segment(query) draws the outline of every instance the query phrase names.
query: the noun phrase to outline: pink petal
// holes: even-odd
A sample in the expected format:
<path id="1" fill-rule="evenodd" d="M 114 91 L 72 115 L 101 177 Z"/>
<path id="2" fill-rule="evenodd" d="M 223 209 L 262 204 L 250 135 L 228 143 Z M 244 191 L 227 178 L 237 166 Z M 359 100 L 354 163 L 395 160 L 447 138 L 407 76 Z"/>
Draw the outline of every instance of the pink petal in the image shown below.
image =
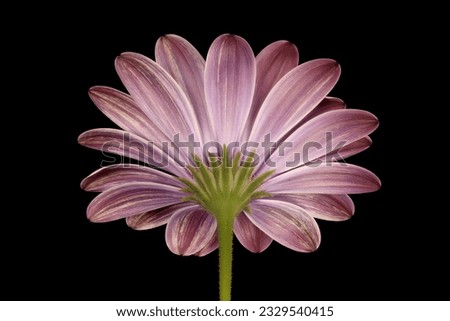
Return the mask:
<path id="1" fill-rule="evenodd" d="M 287 41 L 277 41 L 264 48 L 256 57 L 256 83 L 254 96 L 250 113 L 248 117 L 247 128 L 250 131 L 260 108 L 267 95 L 277 82 L 287 73 L 298 65 L 299 59 L 299 55 L 297 47 L 293 44 Z M 249 132 L 246 133 L 248 136 Z"/>
<path id="2" fill-rule="evenodd" d="M 319 227 L 314 219 L 303 209 L 293 204 L 277 200 L 269 199 L 259 199 L 253 201 L 250 205 L 251 213 L 246 213 L 249 220 L 270 237 L 284 246 L 296 251 L 303 252 L 310 252 L 314 251 L 318 248 L 321 239 Z"/>
<path id="3" fill-rule="evenodd" d="M 297 124 L 293 127 L 286 133 L 285 137 L 281 138 L 281 141 L 283 141 L 292 134 L 299 128 L 312 119 L 324 113 L 335 110 L 345 109 L 346 107 L 345 103 L 341 99 L 332 97 L 326 97 L 307 115 Z"/>
<path id="4" fill-rule="evenodd" d="M 178 163 L 170 156 L 165 153 L 156 146 L 134 134 L 115 129 L 95 129 L 84 132 L 80 135 L 78 139 L 79 144 L 89 148 L 99 150 L 103 152 L 115 154 L 144 162 L 148 164 L 165 170 L 175 175 L 183 177 L 189 177 L 187 170 L 182 165 Z"/>
<path id="5" fill-rule="evenodd" d="M 263 232 L 252 223 L 243 212 L 235 219 L 234 228 L 234 232 L 236 236 L 239 241 L 245 248 L 254 253 L 260 253 L 267 249 L 272 242 L 272 239 Z"/>
<path id="6" fill-rule="evenodd" d="M 337 110 L 345 109 L 346 105 L 343 100 L 333 97 L 326 97 L 300 122 L 300 126 L 301 125 L 314 118 L 326 112 Z"/>
<path id="7" fill-rule="evenodd" d="M 276 142 L 284 136 L 299 122 L 315 108 L 325 97 L 331 90 L 339 78 L 340 72 L 340 67 L 335 61 L 327 59 L 316 59 L 302 64 L 292 70 L 281 79 L 273 88 L 267 96 L 256 118 L 254 127 L 250 136 L 250 141 L 261 142 L 266 134 L 271 134 L 271 140 Z"/>
<path id="8" fill-rule="evenodd" d="M 348 219 L 353 216 L 355 208 L 351 198 L 347 195 L 338 195 L 316 194 L 274 194 L 272 199 L 279 200 L 292 203 L 304 209 L 307 213 L 315 218 L 330 221 L 343 221 Z"/>
<path id="9" fill-rule="evenodd" d="M 256 70 L 255 58 L 251 48 L 243 38 L 233 35 L 226 34 L 219 37 L 212 43 L 207 56 L 205 71 L 205 86 L 206 100 L 212 112 L 212 119 L 215 123 L 215 141 L 222 143 L 229 143 L 234 141 L 238 141 L 244 128 L 250 109 L 255 86 Z"/>
<path id="10" fill-rule="evenodd" d="M 310 166 L 303 166 L 284 173 L 267 181 L 262 188 L 264 190 L 270 193 L 300 193 L 323 194 L 351 194 L 366 193 L 376 191 L 381 187 L 381 183 L 377 176 L 368 170 L 358 166 L 344 163 L 324 163 L 320 164 L 313 164 Z"/>
<path id="11" fill-rule="evenodd" d="M 185 39 L 176 35 L 165 35 L 157 41 L 155 53 L 156 62 L 164 68 L 174 79 L 187 95 L 194 109 L 200 125 L 203 136 L 207 142 L 212 139 L 211 128 L 211 119 L 210 110 L 206 107 L 204 85 L 204 78 L 205 60 L 195 48 Z"/>
<path id="12" fill-rule="evenodd" d="M 194 209 L 199 206 L 194 205 L 191 203 L 181 203 L 151 211 L 145 213 L 132 216 L 126 218 L 126 222 L 129 227 L 136 230 L 146 230 L 155 228 L 164 225 L 168 223 L 171 217 L 177 210 L 182 209 Z"/>
<path id="13" fill-rule="evenodd" d="M 357 154 L 365 150 L 372 145 L 372 141 L 369 136 L 360 139 L 328 154 L 320 158 L 319 161 L 328 162 L 339 161 L 347 158 Z"/>
<path id="14" fill-rule="evenodd" d="M 87 191 L 94 191 L 101 192 L 116 186 L 128 183 L 138 183 L 142 182 L 144 183 L 148 182 L 159 183 L 182 188 L 183 184 L 172 176 L 161 171 L 153 168 L 131 164 L 117 164 L 104 167 L 99 169 L 84 179 L 81 183 L 81 188 Z"/>
<path id="15" fill-rule="evenodd" d="M 171 251 L 176 254 L 186 256 L 192 255 L 202 251 L 216 233 L 217 225 L 215 218 L 200 208 L 186 208 L 175 211 L 175 212 L 168 223 L 166 229 L 166 243 Z"/>
<path id="16" fill-rule="evenodd" d="M 139 106 L 136 105 L 132 98 L 128 95 L 112 88 L 97 86 L 91 88 L 89 91 L 89 95 L 91 99 L 100 110 L 110 119 L 123 129 L 123 130 L 131 132 L 156 143 L 160 147 L 162 141 L 168 141 L 168 138 L 155 125 L 146 115 Z"/>
<path id="17" fill-rule="evenodd" d="M 96 197 L 89 205 L 87 209 L 87 218 L 93 222 L 108 222 L 158 209 L 182 202 L 183 197 L 185 197 L 184 193 L 180 192 L 178 188 L 172 186 L 155 183 L 128 183 L 107 190 Z"/>
<path id="18" fill-rule="evenodd" d="M 116 70 L 125 86 L 130 93 L 134 100 L 141 108 L 148 118 L 152 119 L 158 128 L 167 135 L 172 138 L 177 134 L 181 135 L 181 139 L 185 140 L 190 134 L 194 134 L 196 141 L 200 140 L 200 132 L 194 110 L 189 100 L 184 92 L 171 76 L 159 65 L 150 59 L 142 55 L 135 53 L 122 53 L 116 60 Z"/>
<path id="19" fill-rule="evenodd" d="M 276 167 L 278 173 L 280 173 L 313 161 L 337 149 L 347 145 L 366 136 L 375 130 L 378 126 L 378 120 L 374 115 L 368 112 L 360 110 L 342 109 L 324 113 L 314 118 L 302 126 L 284 141 L 290 144 L 283 153 L 275 151 L 271 158 Z"/>
<path id="20" fill-rule="evenodd" d="M 213 236 L 207 244 L 199 251 L 194 254 L 195 256 L 202 257 L 207 255 L 218 249 L 219 245 L 217 230 Z"/>

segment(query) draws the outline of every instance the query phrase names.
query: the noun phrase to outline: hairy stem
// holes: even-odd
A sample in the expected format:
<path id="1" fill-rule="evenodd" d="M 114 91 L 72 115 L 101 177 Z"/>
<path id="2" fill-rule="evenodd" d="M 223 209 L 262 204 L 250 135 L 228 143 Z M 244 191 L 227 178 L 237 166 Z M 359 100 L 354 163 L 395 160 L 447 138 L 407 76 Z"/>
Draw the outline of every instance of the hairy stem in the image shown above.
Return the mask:
<path id="1" fill-rule="evenodd" d="M 218 215 L 218 228 L 219 250 L 219 281 L 220 301 L 231 301 L 232 270 L 232 261 L 233 233 L 234 213 L 230 213 L 227 215 Z"/>

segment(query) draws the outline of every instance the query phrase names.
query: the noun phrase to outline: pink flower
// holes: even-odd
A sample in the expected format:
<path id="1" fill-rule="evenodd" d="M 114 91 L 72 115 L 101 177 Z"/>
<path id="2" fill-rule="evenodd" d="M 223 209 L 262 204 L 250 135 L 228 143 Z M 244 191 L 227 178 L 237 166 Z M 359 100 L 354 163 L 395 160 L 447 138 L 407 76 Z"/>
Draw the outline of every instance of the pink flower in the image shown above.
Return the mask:
<path id="1" fill-rule="evenodd" d="M 96 106 L 122 129 L 94 129 L 81 134 L 78 142 L 87 147 L 114 153 L 144 162 L 150 165 L 116 164 L 101 168 L 83 180 L 81 187 L 88 191 L 102 192 L 88 206 L 87 215 L 92 222 L 106 222 L 125 218 L 131 229 L 144 230 L 166 225 L 166 241 L 170 250 L 175 254 L 204 256 L 219 247 L 221 221 L 227 221 L 240 243 L 251 252 L 259 253 L 265 250 L 273 240 L 295 251 L 310 252 L 318 248 L 321 238 L 316 219 L 340 221 L 350 218 L 354 212 L 354 205 L 348 194 L 373 192 L 380 188 L 380 181 L 374 174 L 363 168 L 345 163 L 343 159 L 365 150 L 372 143 L 368 135 L 378 127 L 377 117 L 365 111 L 347 108 L 341 99 L 326 97 L 340 77 L 340 67 L 334 60 L 318 59 L 298 65 L 298 51 L 294 45 L 285 41 L 274 42 L 265 48 L 255 57 L 248 43 L 239 36 L 226 34 L 217 38 L 210 47 L 206 61 L 190 43 L 175 34 L 160 37 L 156 45 L 156 61 L 136 53 L 122 53 L 116 60 L 116 70 L 130 95 L 107 87 L 92 87 L 88 93 Z M 215 151 L 216 161 L 208 156 Z M 193 149 L 186 151 L 187 141 Z"/>

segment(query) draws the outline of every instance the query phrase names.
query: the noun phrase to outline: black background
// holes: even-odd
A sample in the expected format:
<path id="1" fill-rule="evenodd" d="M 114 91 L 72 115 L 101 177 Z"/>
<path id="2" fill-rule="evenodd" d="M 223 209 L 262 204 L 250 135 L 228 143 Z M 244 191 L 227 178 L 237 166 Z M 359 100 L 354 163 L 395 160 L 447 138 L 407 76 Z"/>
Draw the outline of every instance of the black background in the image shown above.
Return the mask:
<path id="1" fill-rule="evenodd" d="M 431 187 L 419 182 L 423 168 L 420 150 L 411 150 L 411 142 L 418 133 L 408 126 L 419 102 L 410 98 L 417 93 L 405 84 L 411 80 L 410 66 L 418 63 L 417 51 L 425 44 L 418 30 L 397 20 L 397 14 L 367 9 L 340 15 L 333 10 L 313 13 L 306 22 L 308 12 L 304 12 L 279 24 L 267 17 L 248 15 L 257 22 L 252 29 L 238 27 L 233 18 L 242 22 L 242 17 L 228 17 L 195 31 L 189 31 L 189 18 L 180 23 L 168 10 L 149 12 L 147 18 L 91 11 L 87 8 L 74 15 L 60 15 L 47 27 L 27 31 L 27 39 L 22 39 L 25 76 L 14 82 L 15 89 L 25 86 L 29 89 L 14 96 L 20 111 L 34 123 L 21 145 L 31 157 L 7 156 L 22 159 L 20 178 L 9 184 L 12 198 L 4 201 L 12 204 L 15 210 L 6 211 L 2 226 L 3 283 L 0 291 L 3 299 L 74 300 L 216 300 L 218 296 L 218 264 L 217 251 L 203 258 L 175 256 L 165 246 L 163 227 L 143 232 L 132 231 L 123 221 L 95 225 L 86 219 L 85 210 L 94 194 L 81 191 L 80 180 L 99 167 L 102 153 L 81 147 L 76 142 L 77 136 L 87 129 L 116 126 L 99 112 L 87 96 L 88 87 L 102 85 L 124 89 L 114 69 L 114 57 L 125 51 L 135 51 L 153 58 L 154 45 L 159 36 L 170 32 L 186 37 L 204 56 L 214 38 L 225 32 L 238 34 L 246 39 L 256 53 L 273 41 L 285 39 L 298 45 L 301 62 L 316 58 L 333 58 L 342 65 L 342 77 L 331 94 L 345 100 L 349 108 L 366 109 L 379 117 L 380 127 L 372 136 L 374 143 L 369 150 L 352 158 L 351 162 L 373 170 L 381 179 L 384 187 L 376 193 L 355 196 L 356 214 L 350 221 L 338 223 L 320 221 L 322 243 L 317 253 L 303 254 L 294 252 L 274 243 L 263 254 L 251 254 L 235 241 L 233 292 L 234 300 L 431 300 L 450 299 L 447 290 L 449 285 L 448 242 L 445 232 L 446 212 L 434 210 L 426 193 Z M 155 15 L 167 18 L 155 21 Z"/>

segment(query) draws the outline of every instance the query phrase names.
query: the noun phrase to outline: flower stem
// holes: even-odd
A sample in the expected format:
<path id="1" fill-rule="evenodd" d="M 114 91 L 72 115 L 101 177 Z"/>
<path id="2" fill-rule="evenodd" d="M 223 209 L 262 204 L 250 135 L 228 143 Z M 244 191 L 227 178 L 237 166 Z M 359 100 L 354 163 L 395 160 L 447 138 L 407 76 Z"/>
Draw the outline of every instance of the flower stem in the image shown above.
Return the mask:
<path id="1" fill-rule="evenodd" d="M 219 253 L 219 281 L 220 301 L 231 301 L 232 268 L 232 254 L 233 232 L 234 215 L 220 215 L 217 222 L 218 224 Z"/>

